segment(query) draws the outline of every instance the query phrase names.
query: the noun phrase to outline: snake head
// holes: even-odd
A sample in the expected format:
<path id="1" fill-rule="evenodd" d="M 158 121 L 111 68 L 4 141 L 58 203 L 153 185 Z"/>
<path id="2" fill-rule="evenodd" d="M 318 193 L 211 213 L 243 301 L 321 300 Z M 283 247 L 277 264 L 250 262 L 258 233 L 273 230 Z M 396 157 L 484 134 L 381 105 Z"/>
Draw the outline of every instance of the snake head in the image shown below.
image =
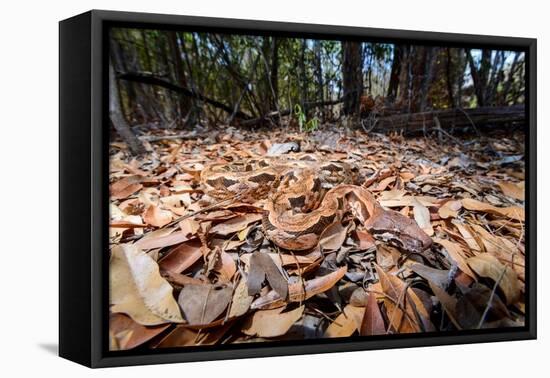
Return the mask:
<path id="1" fill-rule="evenodd" d="M 381 208 L 377 208 L 374 214 L 368 220 L 365 224 L 366 227 L 375 238 L 383 240 L 408 252 L 420 253 L 427 249 L 431 246 L 432 242 L 431 238 L 422 230 L 414 220 L 405 216 L 398 212 L 391 210 L 385 210 Z"/>

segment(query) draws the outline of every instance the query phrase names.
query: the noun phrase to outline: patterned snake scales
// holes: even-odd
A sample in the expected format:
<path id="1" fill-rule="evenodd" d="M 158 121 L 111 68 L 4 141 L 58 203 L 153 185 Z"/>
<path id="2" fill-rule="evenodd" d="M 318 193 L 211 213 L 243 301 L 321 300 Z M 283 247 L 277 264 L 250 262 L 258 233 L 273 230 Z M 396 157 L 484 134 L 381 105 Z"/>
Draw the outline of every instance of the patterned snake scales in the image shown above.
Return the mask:
<path id="1" fill-rule="evenodd" d="M 266 199 L 263 217 L 263 229 L 266 237 L 279 247 L 295 251 L 311 249 L 317 245 L 324 230 L 334 222 L 340 222 L 345 214 L 350 212 L 360 221 L 373 237 L 384 240 L 408 252 L 420 253 L 432 244 L 431 238 L 419 227 L 415 221 L 395 211 L 384 209 L 369 191 L 360 186 L 352 185 L 352 171 L 349 164 L 338 161 L 326 160 L 315 154 L 295 154 L 275 157 L 251 159 L 229 163 L 216 163 L 206 166 L 201 175 L 201 181 L 207 195 L 218 200 L 224 200 L 234 197 L 243 202 L 252 203 L 261 199 Z"/>

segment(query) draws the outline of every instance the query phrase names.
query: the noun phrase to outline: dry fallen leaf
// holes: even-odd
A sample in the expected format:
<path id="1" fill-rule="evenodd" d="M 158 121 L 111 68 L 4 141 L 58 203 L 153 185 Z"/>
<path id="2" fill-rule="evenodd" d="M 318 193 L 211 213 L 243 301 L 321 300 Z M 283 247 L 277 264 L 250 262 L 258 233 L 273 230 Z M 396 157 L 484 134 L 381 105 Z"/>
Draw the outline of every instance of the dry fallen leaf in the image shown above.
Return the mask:
<path id="1" fill-rule="evenodd" d="M 505 195 L 511 198 L 523 201 L 525 197 L 525 182 L 523 181 L 518 184 L 504 181 L 499 181 L 497 184 Z"/>
<path id="2" fill-rule="evenodd" d="M 211 323 L 220 315 L 224 312 L 231 300 L 232 296 L 232 287 L 225 285 L 197 284 L 190 284 L 184 286 L 179 295 L 178 302 L 185 318 L 190 325 L 205 325 Z"/>
<path id="3" fill-rule="evenodd" d="M 169 211 L 161 209 L 157 206 L 151 204 L 146 210 L 143 215 L 143 220 L 148 224 L 157 227 L 162 227 L 171 222 L 172 220 L 172 213 Z"/>
<path id="4" fill-rule="evenodd" d="M 162 270 L 171 271 L 171 272 L 180 273 L 184 271 L 196 262 L 202 257 L 201 246 L 201 240 L 195 239 L 184 242 L 172 249 L 159 261 L 159 265 Z"/>
<path id="5" fill-rule="evenodd" d="M 347 267 L 345 266 L 333 272 L 326 275 L 309 280 L 304 283 L 302 282 L 297 282 L 289 285 L 289 296 L 288 300 L 291 302 L 300 302 L 308 299 L 318 294 L 325 292 L 331 288 L 344 276 L 347 271 Z M 253 302 L 250 309 L 258 309 L 279 307 L 285 304 L 284 300 L 274 289 L 264 296 L 260 297 Z"/>
<path id="6" fill-rule="evenodd" d="M 473 257 L 472 257 L 467 260 L 468 265 L 480 276 L 490 278 L 496 283 L 497 281 L 504 294 L 508 305 L 513 304 L 519 300 L 520 294 L 520 287 L 517 275 L 514 270 L 501 264 L 494 256 L 486 253 L 482 253 Z"/>
<path id="7" fill-rule="evenodd" d="M 301 318 L 304 311 L 305 306 L 300 306 L 292 310 L 283 313 L 284 307 L 278 308 L 271 310 L 261 310 L 257 311 L 250 317 L 246 321 L 242 329 L 243 333 L 251 336 L 268 337 L 275 337 L 283 335 L 291 328 L 293 324 Z"/>
<path id="8" fill-rule="evenodd" d="M 253 295 L 257 294 L 261 291 L 261 286 L 266 278 L 271 288 L 277 292 L 283 300 L 288 294 L 288 285 L 287 281 L 269 254 L 258 252 L 254 252 L 250 258 L 250 266 L 248 280 L 248 294 Z"/>
<path id="9" fill-rule="evenodd" d="M 168 328 L 170 324 L 165 324 L 154 326 L 150 326 L 146 327 L 134 321 L 129 317 L 121 313 L 114 313 L 110 315 L 109 324 L 110 335 L 114 338 L 111 343 L 117 347 L 111 348 L 111 350 L 127 350 L 132 349 L 150 340 Z"/>
<path id="10" fill-rule="evenodd" d="M 360 329 L 363 315 L 364 313 L 364 309 L 360 307 L 356 307 L 351 305 L 347 305 L 344 309 L 342 313 L 332 322 L 326 330 L 324 336 L 325 337 L 333 338 L 338 337 L 348 337 L 350 336 Z"/>
<path id="11" fill-rule="evenodd" d="M 518 206 L 502 207 L 498 207 L 469 198 L 466 198 L 462 200 L 463 207 L 469 210 L 476 211 L 484 212 L 497 215 L 524 222 L 525 220 L 525 212 L 523 207 Z"/>
<path id="12" fill-rule="evenodd" d="M 464 253 L 462 247 L 457 243 L 448 240 L 437 238 L 433 238 L 434 242 L 443 246 L 448 253 L 450 258 L 455 262 L 461 271 L 473 278 L 475 278 L 475 275 L 469 267 L 465 259 Z"/>
<path id="13" fill-rule="evenodd" d="M 381 312 L 377 302 L 376 297 L 372 292 L 368 296 L 367 303 L 365 309 L 363 320 L 360 327 L 360 335 L 362 336 L 381 335 L 386 334 L 386 330 Z"/>
<path id="14" fill-rule="evenodd" d="M 172 294 L 172 288 L 165 279 L 161 277 L 157 263 L 149 256 L 134 246 L 121 244 L 114 247 L 111 252 L 109 281 L 111 310 L 113 313 L 120 312 L 127 314 L 136 322 L 143 325 L 156 325 L 171 322 L 183 322 L 181 314 L 177 304 Z"/>
<path id="15" fill-rule="evenodd" d="M 427 207 L 426 207 L 417 201 L 414 202 L 413 208 L 414 218 L 418 225 L 428 236 L 433 236 L 434 232 L 430 219 L 430 213 Z"/>
<path id="16" fill-rule="evenodd" d="M 256 222 L 262 219 L 262 214 L 253 213 L 250 213 L 234 218 L 228 220 L 222 223 L 216 225 L 210 229 L 210 233 L 224 236 L 229 234 L 238 232 L 244 229 L 251 223 Z"/>
<path id="17" fill-rule="evenodd" d="M 429 315 L 422 302 L 413 291 L 405 286 L 405 283 L 395 276 L 387 273 L 377 265 L 375 265 L 380 281 L 381 287 L 384 293 L 384 303 L 387 309 L 388 319 L 390 328 L 394 330 L 398 333 L 410 333 L 419 332 L 429 324 Z M 422 324 L 418 322 L 421 320 Z"/>
<path id="18" fill-rule="evenodd" d="M 319 243 L 323 251 L 332 251 L 337 250 L 341 247 L 345 240 L 347 236 L 347 227 L 342 226 L 341 222 L 335 222 L 325 229 L 323 233 L 320 237 Z"/>

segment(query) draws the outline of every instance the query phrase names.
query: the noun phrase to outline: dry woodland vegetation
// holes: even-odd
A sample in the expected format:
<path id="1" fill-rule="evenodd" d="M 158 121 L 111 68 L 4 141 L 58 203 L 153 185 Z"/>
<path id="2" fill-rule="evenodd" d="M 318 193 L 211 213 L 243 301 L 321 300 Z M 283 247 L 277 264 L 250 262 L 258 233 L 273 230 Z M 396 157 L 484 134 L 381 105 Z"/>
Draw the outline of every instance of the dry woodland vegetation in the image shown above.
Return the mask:
<path id="1" fill-rule="evenodd" d="M 114 138 L 110 146 L 110 252 L 110 335 L 110 349 L 157 348 L 286 340 L 343 337 L 523 326 L 525 306 L 524 135 L 457 137 L 440 133 L 430 137 L 406 137 L 397 133 L 377 134 L 344 128 L 301 133 L 293 128 L 251 129 L 228 127 L 190 134 L 187 138 L 168 130 L 149 131 L 141 139 L 147 152 L 133 158 L 126 144 Z M 430 248 L 419 254 L 405 252 L 371 236 L 350 213 L 341 222 L 327 229 L 316 248 L 304 252 L 279 249 L 264 236 L 261 221 L 264 203 L 218 203 L 207 199 L 200 184 L 200 172 L 211 162 L 230 162 L 288 152 L 288 142 L 299 143 L 302 153 L 317 153 L 351 164 L 357 171 L 357 184 L 369 189 L 384 208 L 393 209 L 414 220 L 434 242 Z"/>

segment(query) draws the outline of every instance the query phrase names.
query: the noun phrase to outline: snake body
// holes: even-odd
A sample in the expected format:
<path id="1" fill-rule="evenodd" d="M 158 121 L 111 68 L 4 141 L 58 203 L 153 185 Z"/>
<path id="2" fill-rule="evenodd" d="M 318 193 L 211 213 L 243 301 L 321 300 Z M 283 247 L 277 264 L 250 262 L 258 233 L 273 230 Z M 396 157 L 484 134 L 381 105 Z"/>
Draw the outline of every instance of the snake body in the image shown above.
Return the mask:
<path id="1" fill-rule="evenodd" d="M 266 237 L 279 247 L 290 250 L 307 250 L 315 247 L 326 229 L 335 222 L 341 222 L 346 213 L 351 212 L 375 238 L 383 239 L 405 250 L 420 253 L 431 245 L 431 240 L 413 220 L 395 211 L 385 210 L 368 190 L 353 183 L 352 167 L 344 162 L 325 159 L 321 156 L 313 154 L 295 154 L 282 157 L 259 158 L 227 163 L 214 163 L 206 166 L 201 175 L 201 181 L 206 193 L 217 200 L 223 200 L 234 197 L 243 202 L 254 202 L 265 198 L 264 212 L 262 224 Z"/>

